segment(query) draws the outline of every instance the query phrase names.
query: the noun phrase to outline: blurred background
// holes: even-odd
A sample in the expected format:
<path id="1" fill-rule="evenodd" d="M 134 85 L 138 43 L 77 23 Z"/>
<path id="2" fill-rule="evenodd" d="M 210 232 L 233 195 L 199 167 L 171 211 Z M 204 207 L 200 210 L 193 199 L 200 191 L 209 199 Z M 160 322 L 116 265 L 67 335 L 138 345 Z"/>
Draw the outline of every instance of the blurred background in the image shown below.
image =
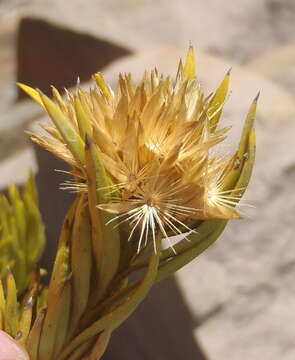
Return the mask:
<path id="1" fill-rule="evenodd" d="M 35 122 L 43 116 L 41 110 L 16 89 L 16 82 L 20 81 L 49 93 L 51 83 L 59 89 L 75 86 L 78 75 L 82 83 L 87 83 L 95 71 L 103 71 L 111 85 L 115 83 L 119 71 L 131 71 L 138 80 L 144 70 L 157 66 L 161 72 L 175 74 L 179 58 L 184 56 L 190 43 L 194 45 L 198 55 L 198 69 L 200 81 L 207 94 L 215 89 L 228 69 L 233 67 L 231 93 L 223 115 L 224 123 L 234 125 L 228 144 L 236 144 L 246 112 L 257 91 L 261 90 L 256 126 L 257 136 L 257 160 L 252 180 L 246 195 L 247 202 L 255 206 L 243 221 L 231 222 L 218 242 L 195 261 L 177 273 L 175 277 L 158 285 L 139 309 L 115 335 L 104 359 L 139 360 L 235 360 L 242 359 L 291 360 L 295 358 L 295 156 L 295 0 L 241 0 L 237 1 L 205 0 L 70 0 L 0 0 L 0 189 L 4 192 L 9 182 L 23 183 L 30 168 L 36 173 L 40 194 L 40 201 L 49 241 L 43 265 L 50 269 L 61 222 L 72 196 L 57 189 L 63 176 L 53 171 L 64 167 L 44 151 L 36 150 L 24 134 L 24 130 L 36 127 Z"/>

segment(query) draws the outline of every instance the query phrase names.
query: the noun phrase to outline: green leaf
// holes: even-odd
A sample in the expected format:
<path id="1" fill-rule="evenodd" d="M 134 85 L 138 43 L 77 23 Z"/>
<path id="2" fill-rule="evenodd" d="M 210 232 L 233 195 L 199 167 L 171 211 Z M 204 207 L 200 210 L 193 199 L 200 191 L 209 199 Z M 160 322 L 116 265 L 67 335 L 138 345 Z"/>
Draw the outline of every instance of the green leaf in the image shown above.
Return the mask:
<path id="1" fill-rule="evenodd" d="M 157 270 L 159 262 L 159 253 L 160 255 L 159 246 L 160 240 L 158 237 L 157 241 L 158 251 L 152 253 L 146 274 L 138 287 L 124 300 L 125 301 L 112 311 L 99 319 L 73 339 L 69 345 L 63 350 L 58 360 L 64 360 L 80 345 L 105 330 L 112 331 L 122 324 L 134 311 L 143 300 L 153 285 L 157 274 Z"/>
<path id="2" fill-rule="evenodd" d="M 69 331 L 68 338 L 70 338 L 85 310 L 88 302 L 90 291 L 91 274 L 92 266 L 92 246 L 90 217 L 88 209 L 85 202 L 85 197 L 81 195 L 77 208 L 73 229 L 71 245 L 71 264 L 73 288 L 72 303 L 73 308 L 71 318 L 71 325 Z"/>
<path id="3" fill-rule="evenodd" d="M 119 229 L 114 227 L 115 223 L 109 226 L 106 224 L 113 219 L 113 215 L 108 214 L 101 211 L 97 207 L 100 203 L 109 201 L 109 189 L 110 181 L 107 175 L 104 167 L 99 157 L 99 153 L 95 145 L 92 141 L 89 136 L 86 136 L 85 157 L 88 188 L 88 199 L 89 209 L 91 216 L 93 249 L 98 273 L 98 281 L 92 294 L 91 305 L 95 306 L 106 290 L 111 281 L 117 272 L 120 259 L 120 236 Z"/>
<path id="4" fill-rule="evenodd" d="M 258 94 L 251 105 L 246 118 L 241 137 L 238 149 L 233 159 L 231 166 L 227 171 L 227 174 L 225 178 L 223 191 L 230 190 L 236 188 L 236 184 L 241 174 L 245 164 L 248 163 L 247 168 L 250 173 L 248 181 L 249 181 L 255 158 L 255 134 L 253 128 L 255 118 L 256 114 L 257 104 L 259 94 Z M 247 181 L 244 186 L 248 185 Z"/>

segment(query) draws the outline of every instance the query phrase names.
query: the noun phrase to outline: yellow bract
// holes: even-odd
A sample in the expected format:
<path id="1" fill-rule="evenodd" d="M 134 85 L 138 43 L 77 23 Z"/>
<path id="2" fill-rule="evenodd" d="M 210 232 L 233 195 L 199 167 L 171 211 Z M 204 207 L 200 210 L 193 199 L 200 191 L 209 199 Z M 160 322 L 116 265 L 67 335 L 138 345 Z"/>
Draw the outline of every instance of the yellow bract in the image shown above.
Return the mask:
<path id="1" fill-rule="evenodd" d="M 184 69 L 184 73 L 189 80 L 194 80 L 196 77 L 196 67 L 195 56 L 194 51 L 192 46 L 190 46 L 186 60 Z"/>

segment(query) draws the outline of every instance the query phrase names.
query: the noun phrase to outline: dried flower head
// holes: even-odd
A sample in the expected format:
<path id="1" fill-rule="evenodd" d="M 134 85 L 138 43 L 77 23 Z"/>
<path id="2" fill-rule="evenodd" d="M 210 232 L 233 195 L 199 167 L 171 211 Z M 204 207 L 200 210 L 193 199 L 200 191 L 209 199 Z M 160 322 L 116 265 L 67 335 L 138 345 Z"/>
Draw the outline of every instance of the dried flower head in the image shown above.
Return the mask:
<path id="1" fill-rule="evenodd" d="M 237 152 L 228 158 L 217 154 L 213 150 L 216 145 L 223 141 L 229 128 L 218 128 L 218 122 L 221 115 L 228 88 L 229 71 L 214 95 L 205 96 L 196 77 L 194 53 L 190 47 L 184 66 L 180 62 L 175 82 L 168 76 L 159 75 L 156 69 L 149 73 L 145 72 L 142 81 L 136 86 L 132 81 L 131 74 L 119 74 L 118 89 L 113 92 L 99 72 L 93 76 L 97 86 L 88 92 L 83 90 L 78 86 L 75 93 L 66 92 L 66 100 L 62 98 L 57 90 L 53 87 L 53 94 L 57 106 L 46 96 L 26 86 L 20 86 L 47 110 L 55 125 L 44 127 L 49 136 L 32 134 L 32 139 L 71 165 L 75 179 L 74 184 L 66 184 L 66 188 L 78 191 L 87 191 L 87 178 L 85 168 L 85 140 L 97 151 L 103 175 L 103 181 L 96 185 L 100 195 L 98 209 L 117 215 L 108 222 L 125 223 L 130 225 L 129 240 L 135 232 L 139 235 L 138 250 L 151 239 L 155 242 L 156 232 L 160 231 L 166 239 L 171 233 L 178 234 L 191 230 L 191 224 L 204 220 L 241 218 L 235 207 L 239 200 L 244 188 L 231 188 L 228 180 L 232 171 L 237 164 Z"/>

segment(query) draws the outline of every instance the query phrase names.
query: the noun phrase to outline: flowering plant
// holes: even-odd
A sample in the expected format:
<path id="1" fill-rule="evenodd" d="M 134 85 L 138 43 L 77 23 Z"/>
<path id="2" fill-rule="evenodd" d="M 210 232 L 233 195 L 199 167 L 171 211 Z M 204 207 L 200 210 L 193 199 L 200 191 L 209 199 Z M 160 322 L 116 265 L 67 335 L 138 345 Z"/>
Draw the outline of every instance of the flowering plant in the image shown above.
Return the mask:
<path id="1" fill-rule="evenodd" d="M 230 156 L 222 156 L 212 150 L 223 141 L 229 128 L 219 128 L 219 121 L 227 95 L 230 75 L 229 71 L 214 94 L 205 97 L 196 76 L 194 50 L 190 48 L 184 65 L 180 62 L 175 82 L 168 76 L 159 75 L 157 71 L 145 72 L 141 82 L 135 85 L 130 74 L 119 74 L 118 88 L 115 92 L 108 86 L 100 72 L 94 75 L 95 87 L 87 92 L 78 86 L 74 93 L 67 91 L 64 99 L 54 87 L 53 100 L 26 85 L 19 84 L 49 115 L 54 125 L 43 126 L 46 134 L 31 133 L 31 139 L 69 164 L 73 180 L 64 184 L 62 188 L 76 192 L 77 196 L 66 216 L 61 232 L 58 249 L 48 291 L 43 291 L 37 275 L 27 291 L 25 306 L 19 305 L 19 316 L 25 319 L 17 332 L 18 338 L 25 346 L 32 360 L 51 360 L 100 359 L 113 331 L 124 322 L 143 300 L 155 282 L 162 280 L 194 259 L 217 239 L 230 219 L 242 218 L 236 207 L 249 182 L 255 155 L 255 136 L 253 126 L 257 102 L 257 96 L 248 112 L 238 149 Z M 179 241 L 173 244 L 170 235 L 179 235 Z"/>

